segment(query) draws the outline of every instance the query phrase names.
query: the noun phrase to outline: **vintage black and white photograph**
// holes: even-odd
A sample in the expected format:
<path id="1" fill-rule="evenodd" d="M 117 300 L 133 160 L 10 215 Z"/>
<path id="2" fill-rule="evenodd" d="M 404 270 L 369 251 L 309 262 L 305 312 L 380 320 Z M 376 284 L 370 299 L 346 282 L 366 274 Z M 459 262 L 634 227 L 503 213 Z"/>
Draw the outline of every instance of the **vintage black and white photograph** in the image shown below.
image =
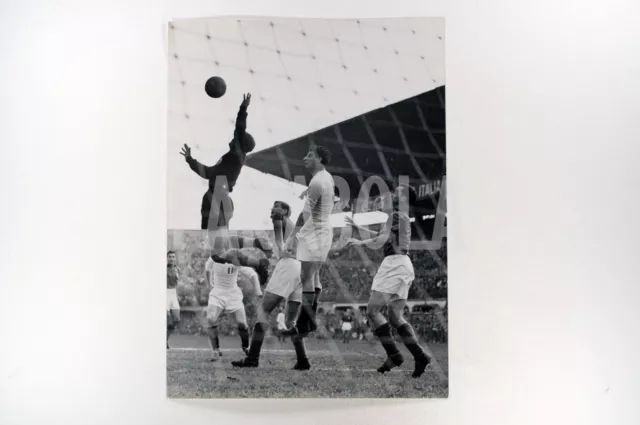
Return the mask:
<path id="1" fill-rule="evenodd" d="M 167 275 L 167 396 L 171 398 L 437 398 L 448 397 L 448 309 L 445 88 L 445 23 L 443 18 L 344 19 L 284 19 L 253 17 L 221 17 L 172 21 L 168 24 Z"/>

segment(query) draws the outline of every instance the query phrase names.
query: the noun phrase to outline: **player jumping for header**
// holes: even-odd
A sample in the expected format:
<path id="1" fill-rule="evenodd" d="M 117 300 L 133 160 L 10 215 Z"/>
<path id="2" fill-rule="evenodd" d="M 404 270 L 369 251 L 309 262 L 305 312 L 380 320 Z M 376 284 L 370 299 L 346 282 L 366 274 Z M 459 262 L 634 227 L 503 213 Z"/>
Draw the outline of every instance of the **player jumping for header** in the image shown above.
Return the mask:
<path id="1" fill-rule="evenodd" d="M 229 222 L 234 214 L 234 206 L 230 194 L 232 192 L 246 159 L 246 155 L 255 148 L 255 142 L 252 136 L 246 131 L 247 123 L 247 111 L 251 98 L 251 94 L 245 94 L 238 112 L 233 139 L 229 144 L 229 151 L 221 157 L 215 165 L 210 167 L 200 163 L 191 156 L 191 149 L 186 143 L 183 147 L 181 153 L 185 158 L 191 169 L 203 178 L 209 180 L 209 187 L 202 200 L 201 211 L 201 229 L 208 230 L 210 248 L 215 249 L 216 245 L 222 246 L 226 244 Z"/>
<path id="2" fill-rule="evenodd" d="M 236 361 L 232 361 L 232 365 L 236 367 L 258 367 L 262 344 L 269 326 L 269 317 L 271 313 L 283 300 L 287 300 L 287 313 L 286 326 L 292 326 L 298 316 L 302 299 L 302 289 L 300 277 L 301 269 L 301 263 L 295 257 L 295 239 L 289 237 L 294 231 L 294 225 L 290 218 L 291 210 L 287 203 L 280 201 L 275 201 L 271 211 L 271 217 L 274 228 L 276 251 L 279 259 L 268 282 L 262 302 L 258 310 L 258 318 L 253 331 L 250 347 L 246 358 Z M 294 369 L 305 370 L 310 368 L 302 340 L 299 335 L 292 338 L 298 359 Z M 285 239 L 290 245 L 285 246 Z"/>
<path id="3" fill-rule="evenodd" d="M 378 372 L 384 373 L 402 364 L 404 360 L 392 336 L 391 327 L 395 328 L 415 360 L 415 367 L 412 376 L 417 377 L 421 376 L 430 362 L 430 357 L 420 345 L 411 325 L 403 319 L 403 314 L 410 286 L 415 278 L 413 266 L 408 254 L 411 237 L 410 217 L 405 213 L 401 211 L 400 205 L 409 205 L 409 211 L 415 206 L 416 194 L 414 189 L 409 186 L 400 185 L 395 191 L 393 197 L 393 209 L 386 224 L 378 235 L 370 239 L 364 240 L 349 239 L 346 246 L 359 246 L 383 243 L 384 258 L 374 278 L 370 297 L 367 308 L 367 314 L 374 329 L 374 333 L 380 340 L 388 356 L 383 365 L 378 368 Z M 389 323 L 385 318 L 381 311 L 384 307 L 388 307 Z"/>
<path id="4" fill-rule="evenodd" d="M 319 274 L 322 265 L 326 260 L 332 245 L 333 237 L 333 229 L 330 222 L 330 216 L 334 203 L 334 179 L 325 167 L 330 163 L 331 153 L 324 146 L 312 146 L 304 158 L 305 167 L 310 170 L 313 176 L 306 194 L 306 200 L 303 210 L 298 219 L 294 232 L 289 238 L 297 238 L 297 248 L 296 257 L 301 263 L 302 300 L 301 311 L 297 321 L 293 326 L 282 334 L 286 336 L 303 336 L 317 329 L 316 316 L 319 295 L 321 290 Z"/>

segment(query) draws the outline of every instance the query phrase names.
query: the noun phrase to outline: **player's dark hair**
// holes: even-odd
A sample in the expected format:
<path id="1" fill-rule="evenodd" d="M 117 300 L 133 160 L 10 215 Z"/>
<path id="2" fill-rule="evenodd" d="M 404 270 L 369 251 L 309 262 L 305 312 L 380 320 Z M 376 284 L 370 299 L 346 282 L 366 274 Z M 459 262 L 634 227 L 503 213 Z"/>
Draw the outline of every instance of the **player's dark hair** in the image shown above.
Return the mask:
<path id="1" fill-rule="evenodd" d="M 290 217 L 291 213 L 291 209 L 289 204 L 287 202 L 281 201 L 275 201 L 278 202 L 280 204 L 281 208 L 286 209 L 287 213 L 286 214 L 287 217 Z"/>
<path id="2" fill-rule="evenodd" d="M 255 141 L 252 135 L 246 132 L 245 133 L 242 141 L 243 149 L 246 153 L 252 152 L 255 147 Z"/>
<path id="3" fill-rule="evenodd" d="M 171 250 L 167 252 L 167 257 L 171 254 L 175 254 L 173 255 L 177 254 L 173 251 Z"/>
<path id="4" fill-rule="evenodd" d="M 326 147 L 318 145 L 317 144 L 314 148 L 314 149 L 316 153 L 320 158 L 321 164 L 326 166 L 330 163 L 331 157 L 331 153 Z"/>

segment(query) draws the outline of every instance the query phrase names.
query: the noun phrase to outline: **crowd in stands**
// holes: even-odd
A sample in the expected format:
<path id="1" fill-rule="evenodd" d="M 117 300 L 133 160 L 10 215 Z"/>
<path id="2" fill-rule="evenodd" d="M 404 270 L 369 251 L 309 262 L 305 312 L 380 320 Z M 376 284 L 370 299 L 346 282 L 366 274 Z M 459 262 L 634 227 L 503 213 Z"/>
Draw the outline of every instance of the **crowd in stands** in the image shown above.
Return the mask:
<path id="1" fill-rule="evenodd" d="M 447 343 L 446 309 L 438 309 L 436 311 L 413 313 L 406 315 L 406 320 L 410 322 L 421 339 L 428 343 Z M 332 311 L 328 311 L 317 314 L 319 330 L 314 335 L 320 339 L 343 339 L 343 334 L 341 328 L 341 316 Z M 184 311 L 178 332 L 180 333 L 205 335 L 205 320 L 203 311 L 193 310 L 195 311 Z M 373 334 L 368 321 L 364 315 L 356 315 L 350 340 L 365 340 L 371 342 L 375 341 Z M 237 332 L 233 319 L 224 314 L 219 323 L 218 328 L 221 334 L 234 336 Z M 250 328 L 255 324 L 255 307 L 250 304 L 245 304 Z M 271 326 L 270 335 L 277 336 L 277 327 L 275 321 L 276 313 L 271 315 Z"/>
<path id="2" fill-rule="evenodd" d="M 351 247 L 332 251 L 328 260 L 321 270 L 321 281 L 323 285 L 321 302 L 366 302 L 369 296 L 373 277 L 383 258 L 381 253 L 364 247 Z M 184 233 L 180 247 L 175 248 L 182 279 L 177 289 L 180 306 L 187 309 L 207 306 L 210 288 L 204 278 L 204 266 L 209 254 L 201 240 L 196 236 Z M 446 241 L 440 249 L 432 251 L 411 251 L 410 256 L 413 263 L 416 276 L 409 293 L 409 300 L 447 300 L 447 259 Z M 433 311 L 408 313 L 407 317 L 421 337 L 428 342 L 446 342 L 446 308 L 438 312 Z M 317 335 L 321 338 L 340 338 L 340 316 L 331 310 L 318 315 L 321 325 Z M 181 327 L 182 332 L 199 332 L 202 326 L 198 312 L 184 312 L 185 318 Z M 357 338 L 367 338 L 370 333 L 363 321 L 358 318 L 353 331 Z M 252 326 L 255 315 L 255 308 L 250 297 L 245 297 L 246 302 L 247 316 Z M 228 318 L 223 318 L 219 329 L 224 333 L 234 333 L 234 327 Z"/>

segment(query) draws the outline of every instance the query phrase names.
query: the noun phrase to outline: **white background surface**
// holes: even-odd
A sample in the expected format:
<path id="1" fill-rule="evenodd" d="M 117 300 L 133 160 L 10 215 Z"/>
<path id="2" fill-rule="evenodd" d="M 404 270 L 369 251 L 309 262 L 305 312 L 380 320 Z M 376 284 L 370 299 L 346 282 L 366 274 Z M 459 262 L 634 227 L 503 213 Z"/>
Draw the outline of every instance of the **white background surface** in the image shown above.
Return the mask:
<path id="1" fill-rule="evenodd" d="M 1 178 L 2 192 L 1 252 L 0 415 L 2 424 L 208 424 L 242 420 L 284 424 L 375 423 L 484 424 L 639 424 L 639 251 L 639 107 L 638 2 L 632 1 L 587 2 L 435 1 L 276 1 L 237 5 L 230 1 L 58 1 L 3 1 L 2 50 Z M 166 212 L 166 76 L 163 29 L 168 18 L 232 13 L 271 14 L 298 16 L 365 16 L 446 15 L 447 136 L 448 140 L 450 315 L 450 399 L 434 401 L 253 401 L 193 402 L 165 400 L 164 279 Z"/>

